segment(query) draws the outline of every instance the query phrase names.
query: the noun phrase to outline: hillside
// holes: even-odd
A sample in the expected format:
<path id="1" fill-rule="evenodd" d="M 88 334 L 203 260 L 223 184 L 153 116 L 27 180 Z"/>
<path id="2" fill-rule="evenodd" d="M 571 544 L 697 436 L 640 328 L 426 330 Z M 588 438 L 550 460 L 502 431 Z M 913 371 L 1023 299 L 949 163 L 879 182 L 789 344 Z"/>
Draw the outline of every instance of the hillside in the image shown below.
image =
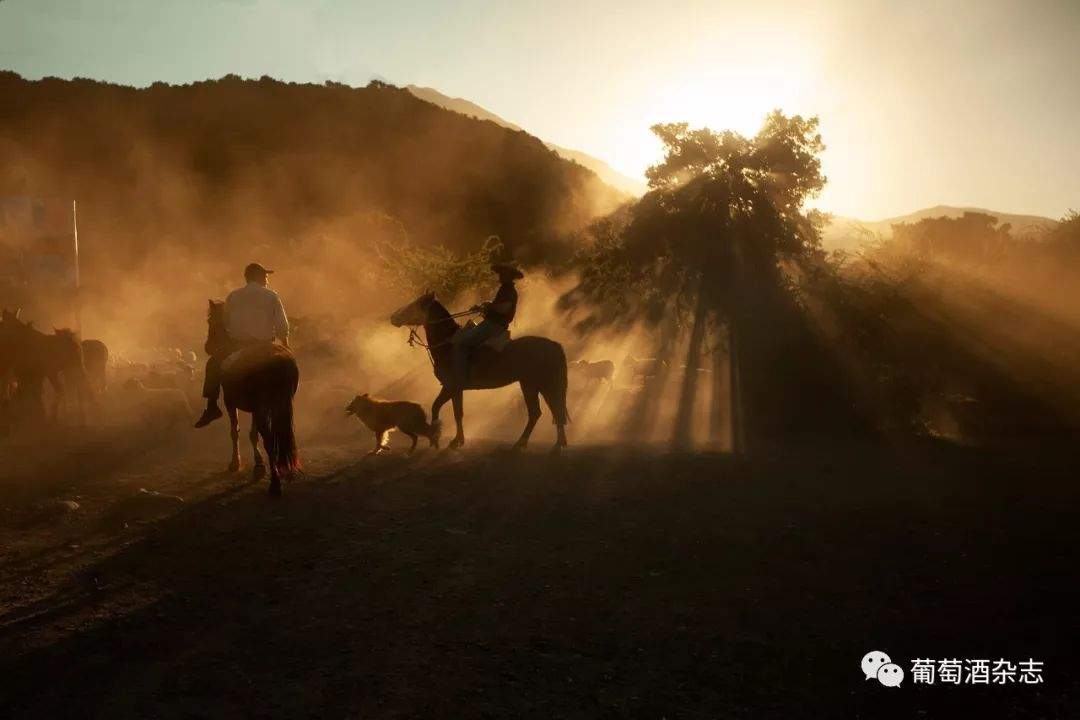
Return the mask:
<path id="1" fill-rule="evenodd" d="M 88 238 L 85 262 L 92 266 L 137 264 L 152 248 L 172 241 L 192 253 L 245 256 L 252 245 L 279 247 L 333 224 L 348 234 L 350 219 L 368 210 L 389 215 L 417 242 L 468 250 L 494 234 L 520 256 L 536 255 L 623 200 L 591 172 L 554 154 L 534 137 L 439 108 L 391 85 L 375 82 L 365 87 L 284 83 L 271 79 L 243 80 L 235 76 L 177 87 L 160 83 L 141 89 L 85 80 L 25 80 L 12 72 L 0 73 L 0 158 L 0 195 L 43 196 L 78 199 L 80 232 Z"/>
<path id="2" fill-rule="evenodd" d="M 647 190 L 647 186 L 642 182 L 619 173 L 603 161 L 581 151 L 566 148 L 544 140 L 546 146 L 564 158 L 575 162 L 596 173 L 599 178 L 607 184 L 628 195 L 636 197 L 643 195 Z M 460 98 L 451 98 L 431 88 L 409 85 L 405 88 L 417 97 L 443 108 L 482 120 L 487 120 L 510 129 L 521 130 L 523 129 L 471 101 Z"/>
<path id="3" fill-rule="evenodd" d="M 943 217 L 956 218 L 967 212 L 982 213 L 997 217 L 999 225 L 1006 223 L 1011 225 L 1013 234 L 1019 237 L 1040 235 L 1056 226 L 1059 221 L 1046 217 L 1008 213 L 980 208 L 939 205 L 903 215 L 875 221 L 870 221 L 835 215 L 823 231 L 823 246 L 829 250 L 845 249 L 851 250 L 866 240 L 879 236 L 883 238 L 892 237 L 891 225 L 917 222 L 922 219 Z"/>

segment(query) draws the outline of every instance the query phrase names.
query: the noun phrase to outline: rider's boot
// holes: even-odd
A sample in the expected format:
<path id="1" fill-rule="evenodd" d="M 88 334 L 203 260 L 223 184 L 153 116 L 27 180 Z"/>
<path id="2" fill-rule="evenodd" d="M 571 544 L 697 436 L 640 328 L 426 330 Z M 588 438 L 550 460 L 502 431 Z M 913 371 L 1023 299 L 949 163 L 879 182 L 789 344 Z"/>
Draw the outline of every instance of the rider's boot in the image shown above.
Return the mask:
<path id="1" fill-rule="evenodd" d="M 193 427 L 200 428 L 209 424 L 223 415 L 222 411 L 220 410 L 216 401 L 212 400 L 208 400 L 206 408 Z"/>

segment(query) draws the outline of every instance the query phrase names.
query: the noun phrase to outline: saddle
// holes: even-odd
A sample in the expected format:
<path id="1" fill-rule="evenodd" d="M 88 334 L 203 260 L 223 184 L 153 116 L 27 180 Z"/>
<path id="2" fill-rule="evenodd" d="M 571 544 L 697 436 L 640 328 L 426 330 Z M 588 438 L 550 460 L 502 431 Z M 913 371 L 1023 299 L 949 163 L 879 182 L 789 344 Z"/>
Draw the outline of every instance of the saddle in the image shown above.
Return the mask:
<path id="1" fill-rule="evenodd" d="M 242 375 L 274 359 L 291 355 L 290 351 L 283 345 L 275 341 L 252 341 L 235 346 L 222 360 L 221 367 L 223 375 Z"/>
<path id="2" fill-rule="evenodd" d="M 494 336 L 483 343 L 479 346 L 480 348 L 487 347 L 492 349 L 496 352 L 501 352 L 511 340 L 509 327 L 502 332 Z M 476 326 L 476 323 L 470 319 L 451 337 L 450 341 L 453 345 L 457 344 L 463 332 Z"/>

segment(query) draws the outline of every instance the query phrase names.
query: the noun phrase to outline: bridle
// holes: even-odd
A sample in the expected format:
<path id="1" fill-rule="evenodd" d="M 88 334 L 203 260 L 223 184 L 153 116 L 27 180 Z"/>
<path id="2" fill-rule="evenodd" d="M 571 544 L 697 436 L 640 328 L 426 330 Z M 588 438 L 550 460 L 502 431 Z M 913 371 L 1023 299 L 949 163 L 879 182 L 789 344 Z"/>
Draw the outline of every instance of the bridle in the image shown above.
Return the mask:
<path id="1" fill-rule="evenodd" d="M 433 354 L 433 350 L 452 344 L 450 339 L 435 345 L 429 345 L 422 340 L 418 331 L 419 325 L 410 325 L 410 332 L 407 342 L 410 347 L 418 346 L 427 350 L 428 356 L 433 368 L 435 365 Z M 478 311 L 470 309 L 462 312 L 451 314 L 444 318 L 423 323 L 426 324 L 432 324 L 450 321 L 463 316 L 474 314 Z"/>

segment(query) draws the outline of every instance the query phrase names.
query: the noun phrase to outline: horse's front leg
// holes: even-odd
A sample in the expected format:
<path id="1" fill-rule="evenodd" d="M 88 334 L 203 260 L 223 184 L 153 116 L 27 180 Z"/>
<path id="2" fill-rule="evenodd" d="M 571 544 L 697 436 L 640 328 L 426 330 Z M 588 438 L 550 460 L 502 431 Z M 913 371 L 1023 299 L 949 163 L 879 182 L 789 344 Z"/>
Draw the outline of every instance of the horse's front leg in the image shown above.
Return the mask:
<path id="1" fill-rule="evenodd" d="M 259 438 L 259 432 L 254 413 L 252 416 L 249 437 L 253 453 L 253 480 L 258 481 L 262 479 L 266 473 L 266 466 L 258 448 Z"/>
<path id="2" fill-rule="evenodd" d="M 522 450 L 526 448 L 532 432 L 537 422 L 541 415 L 541 411 L 538 391 L 535 387 L 522 384 L 521 386 L 528 416 L 527 423 L 520 437 L 513 447 L 516 450 Z"/>
<path id="3" fill-rule="evenodd" d="M 455 421 L 456 425 L 456 435 L 449 444 L 449 448 L 459 448 L 464 444 L 465 440 L 463 429 L 463 392 L 457 391 L 452 397 Z"/>
<path id="4" fill-rule="evenodd" d="M 431 410 L 431 421 L 433 425 L 437 421 L 440 410 L 453 396 L 452 391 L 448 390 L 444 384 L 440 390 L 439 394 L 433 402 Z"/>
<path id="5" fill-rule="evenodd" d="M 236 407 L 226 404 L 227 413 L 229 418 L 230 434 L 232 445 L 232 456 L 229 468 L 229 472 L 238 472 L 242 466 L 239 450 L 239 425 Z"/>

